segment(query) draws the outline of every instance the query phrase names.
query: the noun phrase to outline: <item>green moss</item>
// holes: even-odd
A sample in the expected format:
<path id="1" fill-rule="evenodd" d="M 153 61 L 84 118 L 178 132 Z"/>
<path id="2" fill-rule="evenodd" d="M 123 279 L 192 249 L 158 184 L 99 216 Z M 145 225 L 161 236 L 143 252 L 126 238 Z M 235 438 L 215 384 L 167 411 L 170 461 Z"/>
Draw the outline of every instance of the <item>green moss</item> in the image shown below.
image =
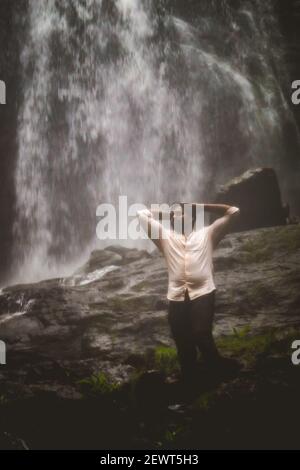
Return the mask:
<path id="1" fill-rule="evenodd" d="M 300 225 L 293 226 L 289 226 L 279 227 L 273 231 L 263 232 L 257 235 L 254 239 L 244 242 L 240 249 L 240 261 L 246 263 L 252 262 L 257 263 L 269 260 L 274 256 L 274 253 L 283 252 L 292 253 L 300 248 Z"/>
<path id="2" fill-rule="evenodd" d="M 255 362 L 257 354 L 259 354 L 268 352 L 275 340 L 275 334 L 272 330 L 264 334 L 256 335 L 250 335 L 250 326 L 247 326 L 240 330 L 234 329 L 232 335 L 219 337 L 216 341 L 217 345 L 221 352 L 225 352 L 243 359 L 247 362 Z"/>
<path id="3" fill-rule="evenodd" d="M 160 346 L 155 349 L 154 354 L 154 367 L 167 374 L 170 374 L 179 370 L 179 365 L 175 348 Z"/>
<path id="4" fill-rule="evenodd" d="M 239 330 L 233 328 L 233 334 L 217 338 L 216 343 L 221 353 L 237 357 L 239 359 L 243 360 L 250 365 L 254 364 L 258 356 L 263 354 L 265 355 L 285 352 L 287 356 L 290 355 L 290 345 L 294 339 L 300 337 L 300 331 L 294 328 L 290 328 L 285 330 L 277 329 L 271 329 L 264 333 L 253 335 L 249 326 L 246 326 Z"/>

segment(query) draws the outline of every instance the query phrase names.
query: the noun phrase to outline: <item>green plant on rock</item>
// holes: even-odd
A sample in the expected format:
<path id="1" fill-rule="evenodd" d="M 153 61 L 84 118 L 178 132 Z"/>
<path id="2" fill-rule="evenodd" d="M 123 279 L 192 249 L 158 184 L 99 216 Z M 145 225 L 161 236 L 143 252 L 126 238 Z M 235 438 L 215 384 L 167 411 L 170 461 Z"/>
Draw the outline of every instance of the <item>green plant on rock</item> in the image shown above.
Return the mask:
<path id="1" fill-rule="evenodd" d="M 167 374 L 170 374 L 179 370 L 179 365 L 177 357 L 177 353 L 175 349 L 170 347 L 160 346 L 155 349 L 154 354 L 154 367 L 158 369 Z"/>
<path id="2" fill-rule="evenodd" d="M 233 327 L 233 334 L 231 335 L 219 337 L 216 342 L 219 349 L 230 354 L 246 360 L 249 363 L 255 362 L 257 355 L 269 352 L 271 349 L 276 339 L 275 331 L 271 330 L 265 333 L 254 335 L 250 335 L 250 326 L 246 326 L 239 330 Z"/>
<path id="3" fill-rule="evenodd" d="M 87 387 L 88 391 L 93 394 L 97 394 L 104 395 L 111 393 L 118 390 L 120 388 L 120 384 L 110 381 L 104 372 L 100 372 L 95 374 L 94 374 L 87 378 L 81 380 L 77 383 L 86 387 Z"/>
<path id="4" fill-rule="evenodd" d="M 233 334 L 236 337 L 241 339 L 246 337 L 249 332 L 250 332 L 251 328 L 249 325 L 245 325 L 244 327 L 239 330 L 238 329 L 234 327 L 232 328 Z"/>

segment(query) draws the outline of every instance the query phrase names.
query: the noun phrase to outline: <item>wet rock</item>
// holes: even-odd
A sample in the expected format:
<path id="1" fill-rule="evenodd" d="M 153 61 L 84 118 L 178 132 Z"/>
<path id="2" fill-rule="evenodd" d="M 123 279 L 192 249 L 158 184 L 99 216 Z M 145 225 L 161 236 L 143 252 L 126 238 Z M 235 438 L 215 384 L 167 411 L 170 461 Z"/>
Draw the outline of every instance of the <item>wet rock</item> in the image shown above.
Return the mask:
<path id="1" fill-rule="evenodd" d="M 76 274 L 89 273 L 101 268 L 108 266 L 121 264 L 122 260 L 122 256 L 121 255 L 110 250 L 93 250 L 87 263 L 76 272 Z"/>
<path id="2" fill-rule="evenodd" d="M 123 246 L 118 245 L 114 245 L 106 248 L 105 252 L 106 251 L 112 252 L 122 257 L 122 263 L 130 263 L 139 260 L 143 258 L 151 258 L 151 255 L 145 250 L 140 250 L 133 248 L 130 249 Z"/>
<path id="3" fill-rule="evenodd" d="M 1 390 L 6 393 L 20 393 L 24 396 L 32 396 L 39 390 L 49 390 L 63 397 L 76 395 L 77 381 L 103 370 L 112 381 L 125 382 L 131 377 L 137 364 L 143 364 L 143 355 L 159 346 L 173 346 L 167 319 L 167 271 L 162 257 L 157 250 L 150 255 L 134 250 L 111 248 L 91 254 L 92 263 L 85 265 L 81 275 L 82 286 L 60 278 L 32 284 L 14 286 L 3 289 L 0 296 L 0 338 L 7 342 L 7 365 L 1 368 Z M 300 264 L 300 224 L 278 227 L 264 228 L 227 235 L 214 254 L 215 279 L 217 288 L 215 336 L 231 334 L 234 328 L 242 328 L 248 324 L 252 332 L 259 332 L 262 328 L 295 326 L 300 324 L 299 268 Z M 89 275 L 88 269 L 95 271 L 110 267 L 106 264 L 112 253 L 118 256 L 118 269 L 110 271 L 88 283 L 83 282 Z"/>

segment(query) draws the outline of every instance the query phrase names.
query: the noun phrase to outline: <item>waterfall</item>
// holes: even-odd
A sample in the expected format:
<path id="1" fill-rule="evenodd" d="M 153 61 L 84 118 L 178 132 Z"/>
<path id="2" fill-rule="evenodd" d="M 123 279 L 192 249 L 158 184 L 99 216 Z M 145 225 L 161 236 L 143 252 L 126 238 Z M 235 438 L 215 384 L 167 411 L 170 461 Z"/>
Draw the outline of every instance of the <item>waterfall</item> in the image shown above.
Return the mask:
<path id="1" fill-rule="evenodd" d="M 183 17 L 174 9 L 167 8 L 168 2 L 132 0 L 28 0 L 28 11 L 26 37 L 22 52 L 22 103 L 18 124 L 18 157 L 15 174 L 16 200 L 16 217 L 14 225 L 14 280 L 30 281 L 64 273 L 75 260 L 95 246 L 96 208 L 101 202 L 117 202 L 119 195 L 127 195 L 129 203 L 171 202 L 175 200 L 208 200 L 216 185 L 251 166 L 270 165 L 281 170 L 284 154 L 282 122 L 292 117 L 282 91 L 282 52 L 271 2 L 239 2 L 238 7 L 231 8 L 230 1 L 204 2 L 191 20 Z"/>

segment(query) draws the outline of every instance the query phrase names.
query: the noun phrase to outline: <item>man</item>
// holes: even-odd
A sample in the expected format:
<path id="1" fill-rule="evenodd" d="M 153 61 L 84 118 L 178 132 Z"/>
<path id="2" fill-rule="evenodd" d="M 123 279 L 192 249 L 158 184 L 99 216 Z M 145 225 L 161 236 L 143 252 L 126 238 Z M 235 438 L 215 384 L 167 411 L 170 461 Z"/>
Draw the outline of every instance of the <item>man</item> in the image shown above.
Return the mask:
<path id="1" fill-rule="evenodd" d="M 212 334 L 216 289 L 213 276 L 213 252 L 217 245 L 230 230 L 233 222 L 240 212 L 239 208 L 232 206 L 220 204 L 192 204 L 192 222 L 190 234 L 183 228 L 187 224 L 186 204 L 178 204 L 182 211 L 170 211 L 171 224 L 169 228 L 165 228 L 163 224 L 155 218 L 155 211 L 146 210 L 138 211 L 139 220 L 142 226 L 162 253 L 166 261 L 169 278 L 167 297 L 169 301 L 168 319 L 172 335 L 175 341 L 181 370 L 182 378 L 186 380 L 194 379 L 197 361 L 197 348 L 201 352 L 206 365 L 210 367 L 222 367 L 230 362 L 219 355 Z M 202 225 L 196 230 L 196 213 L 195 209 L 200 207 L 203 213 L 208 210 L 221 216 L 208 226 Z M 181 217 L 183 229 L 182 233 L 175 232 L 174 227 Z"/>

